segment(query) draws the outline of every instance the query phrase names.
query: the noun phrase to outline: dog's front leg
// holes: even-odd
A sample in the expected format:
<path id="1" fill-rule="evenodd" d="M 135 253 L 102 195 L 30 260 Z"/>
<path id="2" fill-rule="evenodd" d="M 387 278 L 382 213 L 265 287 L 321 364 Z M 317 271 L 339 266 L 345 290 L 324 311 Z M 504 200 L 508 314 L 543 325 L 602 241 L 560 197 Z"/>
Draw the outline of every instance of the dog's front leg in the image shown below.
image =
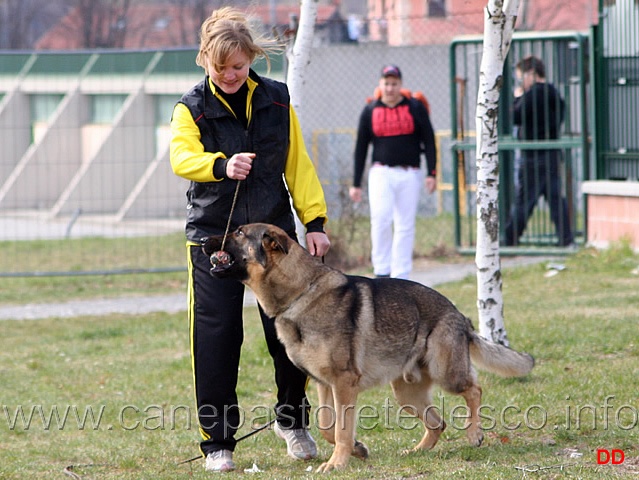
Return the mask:
<path id="1" fill-rule="evenodd" d="M 354 449 L 355 441 L 354 442 L 356 419 L 356 402 L 358 391 L 355 380 L 351 378 L 346 379 L 340 378 L 337 384 L 332 386 L 332 392 L 335 409 L 335 424 L 334 433 L 335 447 L 333 453 L 328 461 L 322 464 L 317 470 L 317 472 L 329 472 L 333 470 L 345 468 Z"/>
<path id="2" fill-rule="evenodd" d="M 318 383 L 317 387 L 319 403 L 317 410 L 318 421 L 319 429 L 324 439 L 332 445 L 335 445 L 336 411 L 334 404 L 333 395 L 331 387 L 327 385 Z M 363 443 L 358 441 L 355 436 L 353 449 L 351 455 L 363 460 L 367 460 L 369 453 L 367 446 Z"/>
<path id="3" fill-rule="evenodd" d="M 332 445 L 335 445 L 335 435 L 336 413 L 334 403 L 332 390 L 329 385 L 318 383 L 317 385 L 318 399 L 319 404 L 317 409 L 318 425 L 320 432 L 324 439 Z"/>

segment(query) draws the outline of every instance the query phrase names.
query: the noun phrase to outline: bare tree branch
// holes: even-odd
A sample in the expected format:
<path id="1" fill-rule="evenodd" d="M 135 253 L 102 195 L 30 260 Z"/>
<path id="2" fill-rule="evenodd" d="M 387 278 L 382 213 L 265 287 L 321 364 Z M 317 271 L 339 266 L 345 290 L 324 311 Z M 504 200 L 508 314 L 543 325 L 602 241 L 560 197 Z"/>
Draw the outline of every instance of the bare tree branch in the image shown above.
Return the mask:
<path id="1" fill-rule="evenodd" d="M 36 40 L 49 26 L 62 17 L 65 11 L 64 1 L 60 0 L 5 0 L 0 2 L 0 48 L 7 49 L 27 49 L 32 48 Z"/>

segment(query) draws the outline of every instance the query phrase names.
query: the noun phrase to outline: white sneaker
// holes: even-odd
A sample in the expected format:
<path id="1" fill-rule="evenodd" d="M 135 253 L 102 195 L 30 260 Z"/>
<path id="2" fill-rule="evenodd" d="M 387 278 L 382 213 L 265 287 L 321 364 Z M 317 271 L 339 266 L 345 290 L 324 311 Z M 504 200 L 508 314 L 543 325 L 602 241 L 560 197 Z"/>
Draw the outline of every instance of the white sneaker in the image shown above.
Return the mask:
<path id="1" fill-rule="evenodd" d="M 287 454 L 291 457 L 297 460 L 309 460 L 317 457 L 317 447 L 315 441 L 306 428 L 294 429 L 289 429 L 285 430 L 281 428 L 277 422 L 275 422 L 274 427 L 275 432 L 278 436 L 286 441 L 287 447 Z"/>
<path id="2" fill-rule="evenodd" d="M 232 458 L 233 452 L 226 450 L 219 450 L 210 453 L 206 456 L 205 465 L 204 464 L 205 470 L 210 471 L 225 472 L 234 470 L 236 467 L 234 462 Z"/>

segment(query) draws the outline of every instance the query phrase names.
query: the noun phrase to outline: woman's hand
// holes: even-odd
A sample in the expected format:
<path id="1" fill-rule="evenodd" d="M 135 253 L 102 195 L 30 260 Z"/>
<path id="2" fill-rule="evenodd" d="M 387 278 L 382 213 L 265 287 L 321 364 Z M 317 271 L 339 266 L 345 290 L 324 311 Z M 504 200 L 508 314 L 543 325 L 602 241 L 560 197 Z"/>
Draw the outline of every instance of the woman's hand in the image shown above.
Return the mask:
<path id="1" fill-rule="evenodd" d="M 256 155 L 253 153 L 244 152 L 235 154 L 228 160 L 226 167 L 226 174 L 229 179 L 242 180 L 246 179 L 252 167 L 252 162 Z"/>
<path id="2" fill-rule="evenodd" d="M 310 232 L 306 234 L 306 239 L 307 249 L 311 255 L 320 257 L 325 255 L 328 251 L 330 247 L 330 242 L 327 235 L 323 232 Z"/>

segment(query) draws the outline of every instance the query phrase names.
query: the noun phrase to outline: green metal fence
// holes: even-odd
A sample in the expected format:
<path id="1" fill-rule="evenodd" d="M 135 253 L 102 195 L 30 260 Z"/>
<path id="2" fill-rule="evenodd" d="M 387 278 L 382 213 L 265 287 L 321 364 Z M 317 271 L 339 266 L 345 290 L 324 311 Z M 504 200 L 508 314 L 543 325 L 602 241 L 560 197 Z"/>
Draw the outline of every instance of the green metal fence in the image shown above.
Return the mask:
<path id="1" fill-rule="evenodd" d="M 173 107 L 182 94 L 203 78 L 203 70 L 195 64 L 196 49 L 149 51 L 100 50 L 69 52 L 0 52 L 0 277 L 102 274 L 185 270 L 184 223 L 188 182 L 172 173 L 169 158 L 170 129 L 169 123 Z M 342 215 L 367 215 L 366 200 L 355 206 L 347 194 L 352 178 L 354 140 L 358 117 L 377 84 L 381 64 L 391 62 L 401 65 L 407 88 L 425 93 L 431 103 L 433 123 L 440 143 L 441 186 L 436 195 L 422 195 L 419 210 L 421 217 L 450 211 L 452 190 L 448 190 L 449 174 L 448 45 L 392 47 L 376 43 L 315 47 L 304 84 L 303 107 L 298 112 L 308 148 L 323 183 L 332 227 Z M 285 55 L 272 56 L 269 78 L 285 79 Z M 361 72 L 362 82 L 344 81 L 344 69 Z M 267 65 L 263 60 L 253 67 L 264 75 Z M 436 244 L 448 233 L 431 232 Z"/>
<path id="2" fill-rule="evenodd" d="M 591 95 L 589 81 L 591 77 L 589 58 L 589 36 L 579 32 L 560 32 L 544 34 L 535 33 L 516 33 L 504 67 L 504 82 L 501 93 L 499 119 L 500 201 L 500 220 L 502 239 L 507 216 L 513 203 L 515 194 L 516 169 L 521 150 L 560 149 L 564 158 L 561 173 L 562 190 L 567 202 L 569 220 L 577 242 L 582 242 L 584 237 L 584 203 L 579 186 L 582 181 L 590 178 L 591 173 L 589 116 Z M 454 167 L 455 213 L 455 243 L 460 251 L 473 250 L 476 242 L 475 167 L 475 109 L 482 52 L 482 37 L 468 37 L 453 40 L 450 48 L 451 110 L 451 132 L 455 141 L 452 146 Z M 558 140 L 524 141 L 517 138 L 513 131 L 512 111 L 515 83 L 515 64 L 527 55 L 535 55 L 545 63 L 547 81 L 558 89 L 565 102 L 565 118 Z M 548 203 L 541 196 L 515 251 L 546 252 L 558 242 Z M 508 253 L 509 249 L 504 247 L 503 252 Z"/>
<path id="3" fill-rule="evenodd" d="M 599 1 L 600 23 L 594 29 L 595 46 L 594 51 L 594 65 L 596 84 L 597 179 L 622 180 L 639 180 L 639 3 L 634 0 L 621 0 L 614 2 Z"/>

